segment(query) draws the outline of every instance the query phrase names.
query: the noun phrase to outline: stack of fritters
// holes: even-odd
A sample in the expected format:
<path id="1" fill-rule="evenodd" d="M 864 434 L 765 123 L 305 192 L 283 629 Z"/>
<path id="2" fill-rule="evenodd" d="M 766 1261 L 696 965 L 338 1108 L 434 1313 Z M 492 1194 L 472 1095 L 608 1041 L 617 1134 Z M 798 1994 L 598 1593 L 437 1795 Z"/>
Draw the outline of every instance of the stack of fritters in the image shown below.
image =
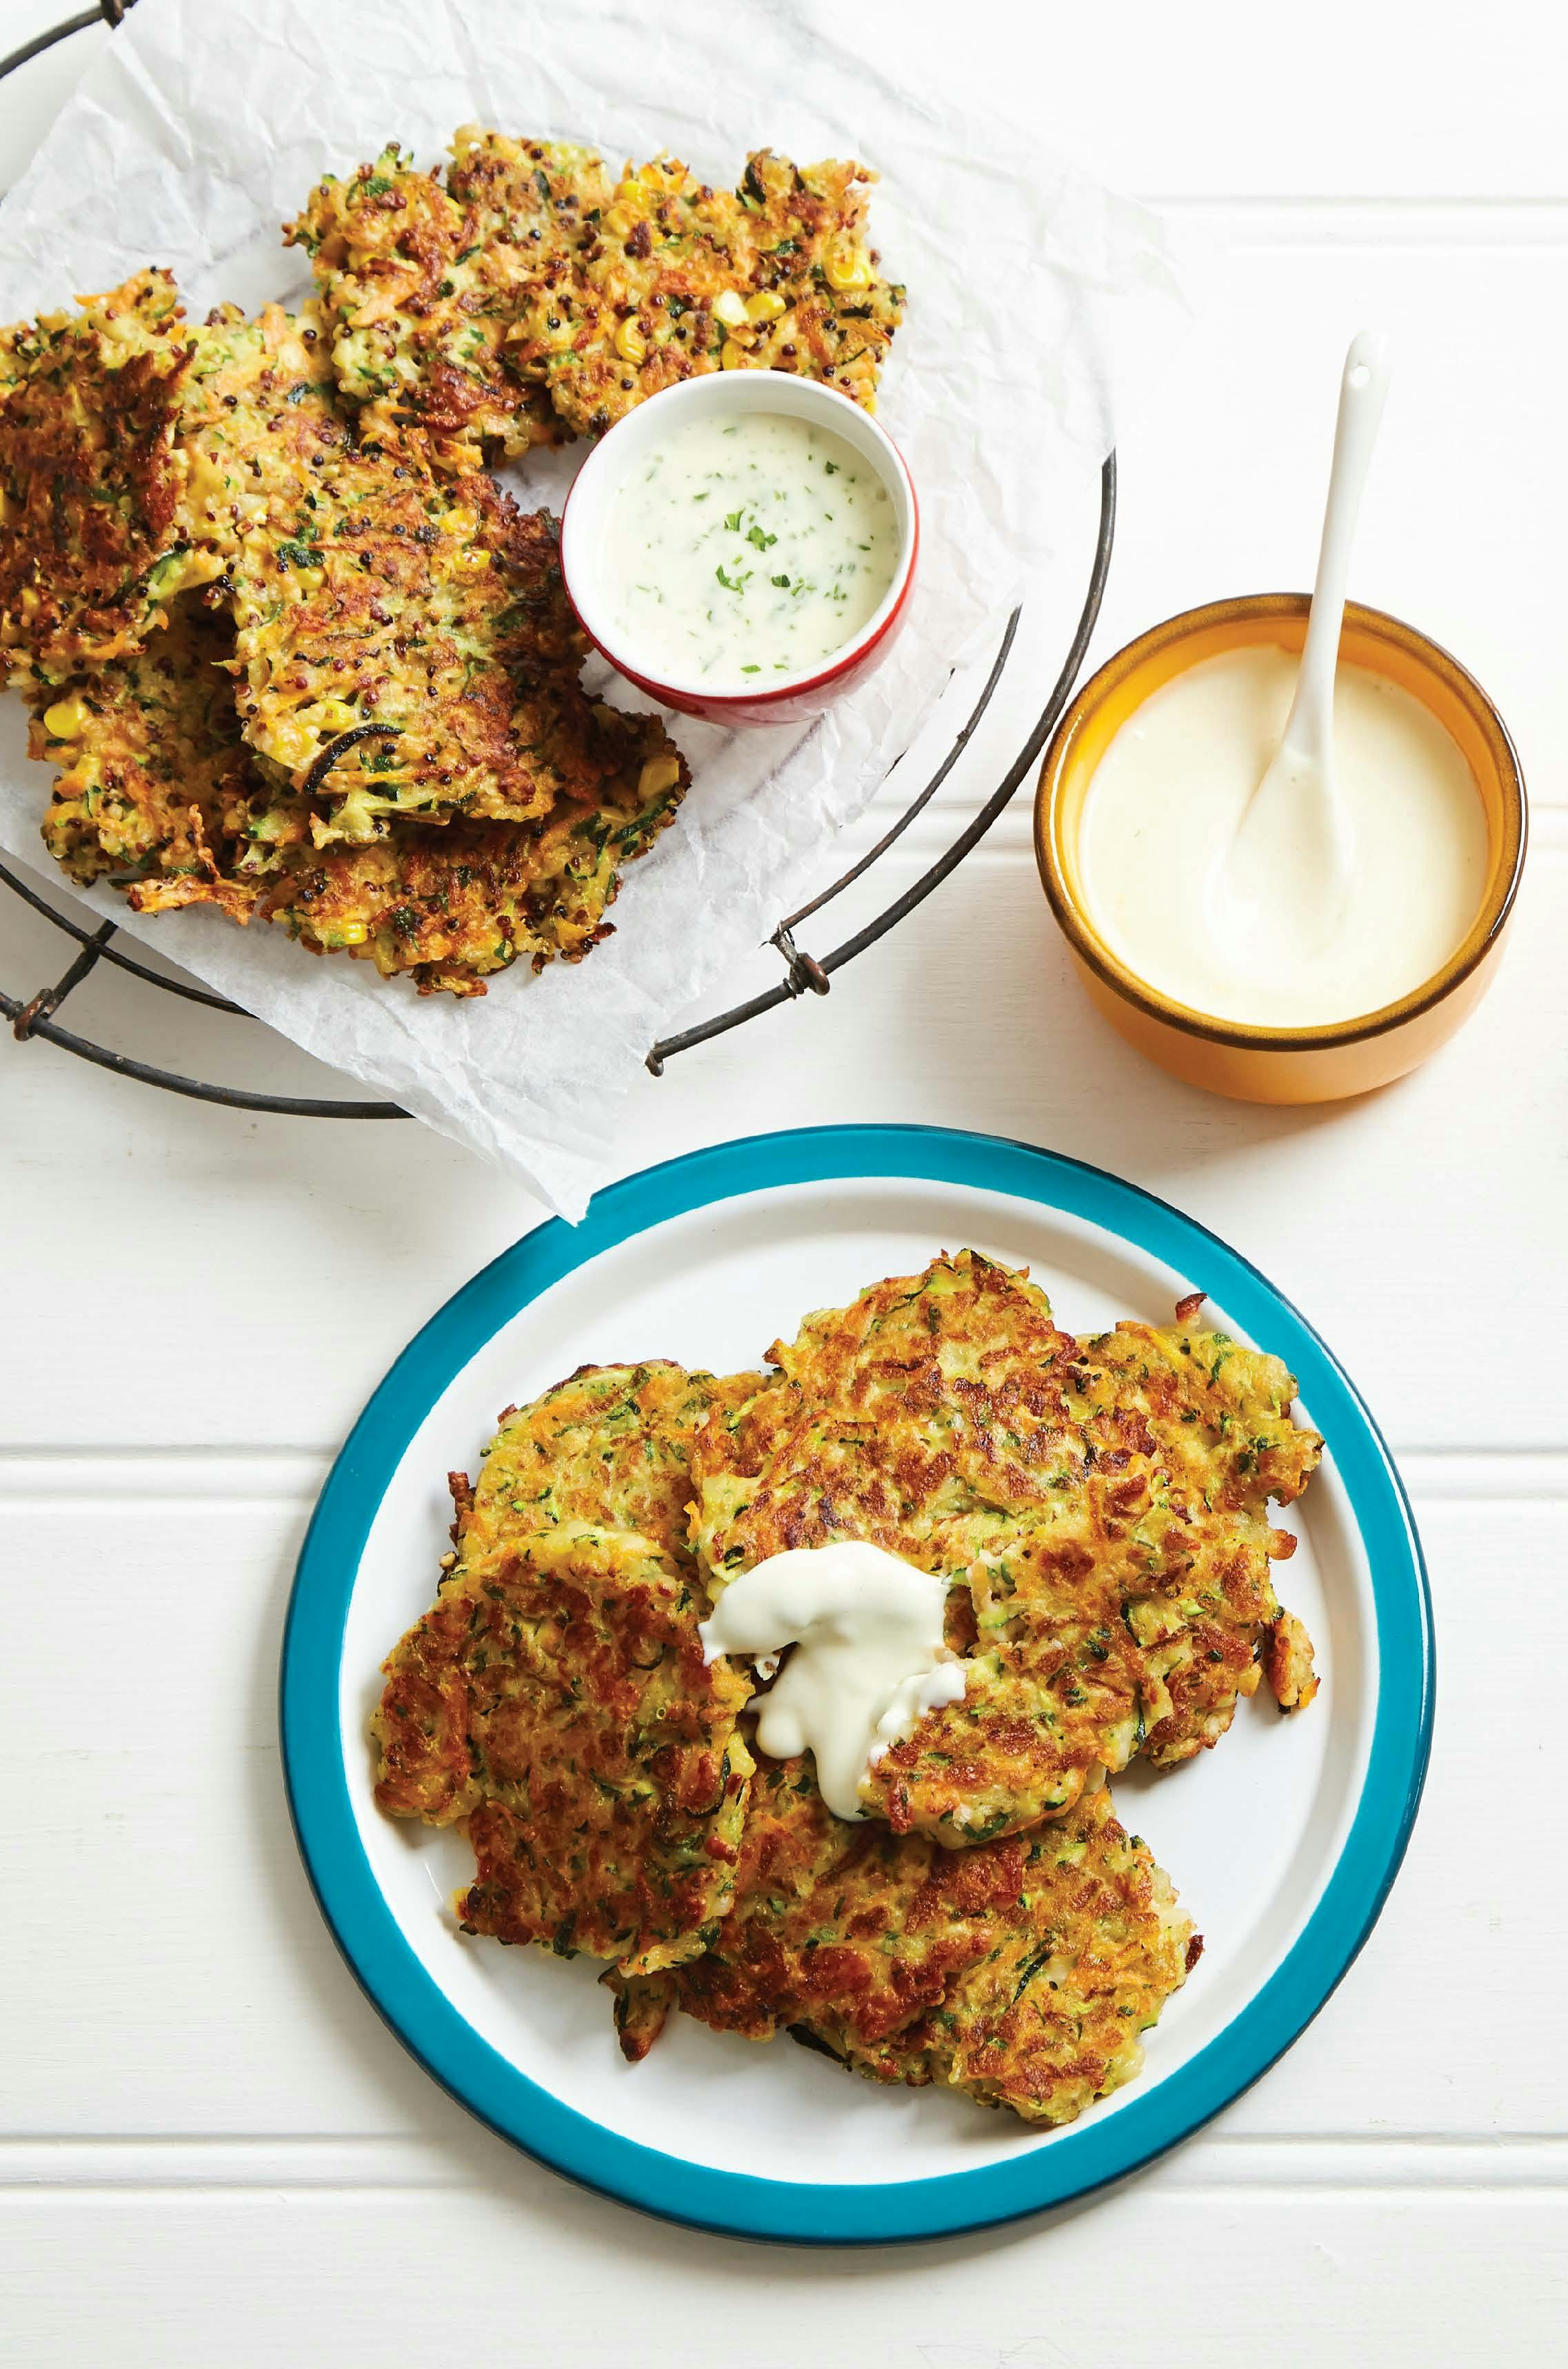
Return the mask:
<path id="1" fill-rule="evenodd" d="M 672 818 L 690 774 L 659 720 L 589 701 L 578 680 L 586 649 L 559 580 L 555 521 L 523 515 L 484 473 L 487 465 L 609 424 L 658 388 L 714 368 L 773 368 L 824 379 L 867 406 L 902 305 L 865 241 L 866 172 L 835 160 L 800 170 L 765 149 L 750 157 L 738 189 L 714 189 L 666 156 L 613 178 L 592 150 L 460 130 L 443 181 L 390 148 L 347 179 L 324 179 L 284 236 L 310 252 L 320 297 L 295 315 L 222 307 L 199 327 L 184 321 L 169 275 L 152 269 L 82 307 L 0 332 L 0 675 L 22 683 L 33 710 L 30 751 L 60 771 L 45 842 L 74 879 L 111 878 L 143 911 L 200 903 L 279 921 L 313 952 L 344 949 L 429 991 L 483 995 L 485 977 L 517 961 L 578 960 L 603 937 L 621 872 Z"/>
<path id="2" fill-rule="evenodd" d="M 1268 1567 L 1296 1543 L 1266 1517 L 1269 1497 L 1290 1503 L 1315 1468 L 1322 1443 L 1289 1421 L 1295 1384 L 1282 1365 L 1187 1322 L 1159 1329 L 1129 1324 L 1083 1344 L 1056 1329 L 1045 1295 L 1014 1272 L 969 1253 L 866 1291 L 850 1310 L 823 1312 L 768 1355 L 778 1371 L 726 1425 L 710 1425 L 694 1450 L 695 1535 L 715 1588 L 772 1552 L 864 1538 L 952 1580 L 949 1642 L 970 1657 L 967 1692 L 888 1751 L 862 1788 L 869 1808 L 953 1844 L 1014 1831 L 1072 1806 L 1096 1764 L 1116 1774 L 1138 1753 L 1168 1766 L 1214 1742 L 1265 1671 L 1283 1708 L 1310 1691 L 1310 1657 L 1274 1596 Z"/>
<path id="3" fill-rule="evenodd" d="M 884 279 L 864 235 L 871 176 L 855 163 L 830 160 L 801 169 L 764 149 L 751 155 L 737 189 L 713 188 L 665 155 L 612 177 L 593 151 L 555 143 L 519 141 L 469 128 L 457 133 L 446 177 L 418 171 L 395 146 L 346 179 L 328 176 L 285 234 L 311 255 L 341 391 L 375 439 L 461 476 L 490 456 L 605 429 L 653 392 L 719 368 L 772 368 L 819 379 L 874 410 L 877 375 L 902 313 L 903 290 Z"/>
<path id="4" fill-rule="evenodd" d="M 689 776 L 661 722 L 590 701 L 578 681 L 584 647 L 561 587 L 553 520 L 526 516 L 483 473 L 451 478 L 356 436 L 337 401 L 318 315 L 269 308 L 254 322 L 225 307 L 199 327 L 184 323 L 167 275 L 150 271 L 80 312 L 11 330 L 0 343 L 0 661 L 29 699 L 32 751 L 61 772 L 43 837 L 74 878 L 115 877 L 141 910 L 211 902 L 241 921 L 260 911 L 318 952 L 343 947 L 430 990 L 481 994 L 485 977 L 516 960 L 577 959 L 602 936 L 620 873 L 671 818 Z"/>
<path id="5" fill-rule="evenodd" d="M 464 1928 L 607 1957 L 624 2051 L 644 2055 L 673 2005 L 715 2027 L 764 2039 L 785 2027 L 878 2080 L 949 2086 L 1041 2122 L 1064 2122 L 1139 2069 L 1139 2040 L 1202 1947 L 1146 1848 L 1116 1822 L 1104 1780 L 1139 1753 L 1164 1768 L 1214 1743 L 1265 1675 L 1283 1710 L 1315 1692 L 1310 1642 L 1274 1596 L 1268 1567 L 1294 1546 L 1266 1511 L 1305 1487 L 1322 1443 L 1290 1420 L 1295 1384 L 1280 1364 L 1199 1326 L 1195 1299 L 1168 1328 L 1124 1324 L 1094 1340 L 1065 1335 L 1028 1277 L 967 1252 L 812 1318 L 761 1373 L 718 1379 L 667 1365 L 586 1370 L 503 1422 L 474 1490 L 457 1474 L 454 1549 L 438 1603 L 392 1655 L 377 1727 L 383 1806 L 442 1824 L 466 1816 L 480 1873 L 458 1905 Z M 930 1712 L 866 1774 L 862 1823 L 828 1812 L 807 1759 L 780 1765 L 749 1750 L 735 1722 L 751 1684 L 702 1660 L 696 1625 L 723 1586 L 774 1551 L 865 1538 L 949 1580 L 948 1643 L 967 1661 L 964 1699 Z"/>
<path id="6" fill-rule="evenodd" d="M 585 1368 L 529 1408 L 506 1413 L 475 1488 L 454 1474 L 453 1549 L 440 1599 L 387 1661 L 388 1684 L 373 1725 L 382 1755 L 377 1797 L 384 1809 L 441 1825 L 465 1817 L 479 1869 L 458 1908 L 464 1929 L 610 1958 L 633 1974 L 701 1952 L 729 1907 L 753 1761 L 735 1724 L 751 1688 L 727 1663 L 705 1665 L 696 1623 L 706 1604 L 685 1537 L 686 1445 L 726 1385 L 661 1362 L 634 1368 Z"/>

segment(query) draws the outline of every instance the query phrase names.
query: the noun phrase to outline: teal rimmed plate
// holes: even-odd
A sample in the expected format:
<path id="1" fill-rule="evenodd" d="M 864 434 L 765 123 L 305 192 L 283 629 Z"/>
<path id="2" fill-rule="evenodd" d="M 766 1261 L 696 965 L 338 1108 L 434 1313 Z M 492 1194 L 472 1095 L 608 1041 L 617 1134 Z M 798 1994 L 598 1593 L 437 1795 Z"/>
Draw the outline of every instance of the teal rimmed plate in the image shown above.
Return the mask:
<path id="1" fill-rule="evenodd" d="M 1257 2078 L 1316 2014 L 1364 1942 L 1401 1861 L 1419 1799 L 1430 1740 L 1434 1646 L 1420 1544 L 1390 1454 L 1345 1373 L 1301 1316 L 1235 1251 L 1166 1204 L 1105 1173 L 1018 1142 L 917 1127 L 848 1127 L 770 1135 L 695 1152 L 601 1192 L 580 1227 L 546 1222 L 475 1276 L 418 1334 L 374 1394 L 326 1481 L 301 1556 L 284 1637 L 281 1744 L 295 1831 L 324 1914 L 370 2000 L 433 2077 L 486 2123 L 569 2177 L 651 2213 L 737 2235 L 809 2242 L 887 2242 L 982 2227 L 1064 2202 L 1129 2172 L 1193 2132 Z M 474 1469 L 496 1415 L 581 1364 L 663 1356 L 719 1370 L 751 1366 L 810 1309 L 848 1300 L 861 1286 L 966 1245 L 1033 1269 L 1069 1330 L 1096 1329 L 1124 1314 L 1161 1322 L 1186 1291 L 1207 1292 L 1215 1322 L 1285 1357 L 1328 1448 L 1322 1471 L 1287 1521 L 1300 1541 L 1279 1588 L 1313 1633 L 1324 1688 L 1308 1713 L 1288 1721 L 1253 1697 L 1215 1752 L 1159 1778 L 1135 1768 L 1113 1787 L 1120 1817 L 1148 1839 L 1205 1935 L 1206 1953 L 1148 2040 L 1143 2076 L 1062 2132 L 1042 2134 L 945 2092 L 883 2090 L 783 2040 L 764 2049 L 677 2020 L 643 2066 L 620 2060 L 594 1966 L 462 1939 L 449 1905 L 466 1871 L 461 1840 L 383 1818 L 373 1805 L 366 1727 L 383 1654 L 430 1599 L 445 1537 L 447 1470 Z"/>

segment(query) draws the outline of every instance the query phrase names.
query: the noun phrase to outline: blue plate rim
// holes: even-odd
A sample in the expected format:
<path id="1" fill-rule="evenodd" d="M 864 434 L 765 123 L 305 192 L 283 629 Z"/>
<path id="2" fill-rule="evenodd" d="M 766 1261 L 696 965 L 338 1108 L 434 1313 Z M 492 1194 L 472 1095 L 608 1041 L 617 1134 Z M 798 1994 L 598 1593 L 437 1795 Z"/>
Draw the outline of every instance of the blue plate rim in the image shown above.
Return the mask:
<path id="1" fill-rule="evenodd" d="M 1259 2078 L 1318 2013 L 1364 1945 L 1400 1868 L 1421 1800 L 1431 1747 L 1436 1645 L 1425 1560 L 1404 1486 L 1376 1423 L 1340 1363 L 1293 1304 L 1218 1235 L 1145 1189 L 1071 1157 L 1003 1137 L 903 1123 L 775 1131 L 692 1151 L 629 1176 L 597 1195 L 579 1226 L 546 1219 L 464 1284 L 408 1343 L 366 1405 L 324 1484 L 300 1554 L 284 1628 L 280 1682 L 280 1744 L 289 1809 L 309 1881 L 338 1950 L 383 2020 L 447 2092 L 490 2129 L 578 2183 L 658 2217 L 731 2236 L 805 2244 L 881 2245 L 990 2227 L 1071 2201 L 1131 2173 L 1190 2135 Z M 891 2184 L 794 2183 L 701 2166 L 620 2135 L 560 2101 L 509 2064 L 464 2019 L 421 1965 L 388 1910 L 357 1831 L 338 1709 L 342 1637 L 361 1556 L 382 1496 L 415 1430 L 457 1372 L 498 1330 L 564 1276 L 634 1236 L 699 1207 L 763 1190 L 877 1175 L 969 1186 L 1060 1209 L 1130 1242 L 1209 1294 L 1248 1333 L 1285 1356 L 1332 1450 L 1371 1570 L 1379 1654 L 1378 1699 L 1362 1792 L 1333 1871 L 1294 1946 L 1246 2007 L 1184 2066 L 1099 2123 L 1092 2115 L 1050 2146 L 990 2167 Z"/>

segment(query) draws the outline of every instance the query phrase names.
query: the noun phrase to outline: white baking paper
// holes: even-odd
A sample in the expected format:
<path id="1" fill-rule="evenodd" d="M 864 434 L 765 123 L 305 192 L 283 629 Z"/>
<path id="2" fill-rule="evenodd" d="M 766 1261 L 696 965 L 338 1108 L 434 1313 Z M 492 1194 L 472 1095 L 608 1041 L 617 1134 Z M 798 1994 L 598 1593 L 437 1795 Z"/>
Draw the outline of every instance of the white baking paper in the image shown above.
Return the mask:
<path id="1" fill-rule="evenodd" d="M 500 975 L 483 999 L 425 998 L 348 958 L 314 959 L 274 927 L 241 930 L 208 910 L 140 918 L 103 887 L 82 898 L 301 1045 L 515 1174 L 555 1208 L 574 1219 L 613 1169 L 616 1106 L 654 1041 L 770 932 L 839 829 L 863 808 L 959 664 L 991 647 L 1008 610 L 1052 564 L 1053 492 L 1102 460 L 1130 388 L 1146 382 L 1182 311 L 1166 236 L 1156 217 L 1069 172 L 1003 120 L 967 121 L 931 91 L 914 92 L 835 40 L 811 0 L 698 0 L 672 12 L 619 0 L 139 0 L 0 212 L 0 320 L 21 318 L 155 263 L 173 269 L 193 316 L 224 297 L 251 305 L 309 292 L 300 255 L 280 246 L 278 229 L 324 170 L 346 171 L 395 138 L 433 165 L 460 123 L 590 142 L 614 159 L 670 149 L 715 183 L 737 179 L 747 150 L 766 144 L 802 159 L 853 154 L 881 172 L 871 220 L 887 270 L 909 284 L 908 310 L 884 382 L 879 415 L 906 454 L 922 503 L 922 562 L 908 628 L 885 666 L 812 728 L 730 734 L 673 719 L 696 776 L 677 825 L 625 875 L 611 937 L 580 967 Z M 21 701 L 0 700 L 0 842 L 35 864 L 51 775 L 27 760 Z M 508 476 L 556 508 L 575 456 L 550 456 Z"/>

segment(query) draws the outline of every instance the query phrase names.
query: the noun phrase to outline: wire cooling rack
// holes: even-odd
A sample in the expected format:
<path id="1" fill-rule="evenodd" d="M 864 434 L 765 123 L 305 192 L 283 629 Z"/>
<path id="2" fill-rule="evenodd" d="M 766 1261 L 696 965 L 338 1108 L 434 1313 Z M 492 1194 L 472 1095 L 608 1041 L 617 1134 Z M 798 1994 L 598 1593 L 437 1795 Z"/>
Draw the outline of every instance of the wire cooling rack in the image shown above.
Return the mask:
<path id="1" fill-rule="evenodd" d="M 770 989 L 654 1044 L 646 1059 L 652 1074 L 661 1075 L 668 1060 L 794 999 L 829 993 L 834 974 L 886 935 L 949 876 L 996 821 L 1038 759 L 1071 693 L 1100 611 L 1113 546 L 1117 497 L 1115 452 L 1102 465 L 1098 526 L 1089 583 L 1071 643 L 1050 696 L 1002 781 L 935 863 L 863 928 L 818 958 L 799 945 L 795 933 L 872 869 L 927 807 L 946 780 L 992 702 L 1014 647 L 1021 611 L 1013 609 L 977 703 L 939 765 L 879 841 L 827 887 L 781 921 L 769 941 L 784 960 L 783 977 Z M 109 919 L 93 929 L 69 917 L 0 864 L 0 883 L 76 944 L 76 952 L 58 979 L 23 999 L 0 990 L 0 1010 L 19 1042 L 45 1041 L 114 1073 L 193 1099 L 254 1112 L 340 1119 L 395 1119 L 408 1116 L 396 1104 L 277 1095 L 189 1077 L 136 1059 L 64 1028 L 56 1016 L 66 999 L 100 963 L 108 963 L 176 997 L 237 1018 L 250 1020 L 242 1008 L 202 988 L 149 968 L 115 943 L 119 924 Z M 0 58 L 0 80 L 67 37 L 96 24 L 119 25 L 134 0 L 101 0 Z"/>

